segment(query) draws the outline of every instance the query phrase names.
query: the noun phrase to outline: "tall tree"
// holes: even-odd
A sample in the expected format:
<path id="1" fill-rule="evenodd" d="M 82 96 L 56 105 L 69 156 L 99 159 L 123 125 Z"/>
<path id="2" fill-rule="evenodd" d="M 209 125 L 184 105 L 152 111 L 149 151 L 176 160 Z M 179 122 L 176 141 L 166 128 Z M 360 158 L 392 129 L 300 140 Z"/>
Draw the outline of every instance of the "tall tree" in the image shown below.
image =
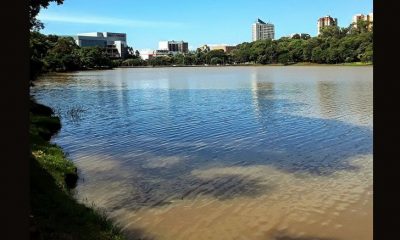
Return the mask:
<path id="1" fill-rule="evenodd" d="M 63 4 L 64 0 L 29 0 L 29 26 L 31 30 L 39 30 L 43 28 L 44 27 L 42 22 L 41 22 L 36 18 L 42 8 L 47 8 L 51 2 L 54 2 L 58 4 L 58 5 Z"/>

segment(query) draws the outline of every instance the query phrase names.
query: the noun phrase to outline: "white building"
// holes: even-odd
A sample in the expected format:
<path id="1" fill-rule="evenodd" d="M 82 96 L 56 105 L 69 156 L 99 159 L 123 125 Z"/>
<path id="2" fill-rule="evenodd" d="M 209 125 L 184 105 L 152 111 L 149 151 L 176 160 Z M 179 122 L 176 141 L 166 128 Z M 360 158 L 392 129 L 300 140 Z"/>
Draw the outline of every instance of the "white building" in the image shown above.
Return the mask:
<path id="1" fill-rule="evenodd" d="M 141 49 L 143 50 L 138 50 L 140 54 L 140 56 L 143 60 L 147 60 L 153 56 L 154 54 L 154 50 L 146 49 Z"/>
<path id="2" fill-rule="evenodd" d="M 75 40 L 78 46 L 83 47 L 99 46 L 100 47 L 106 48 L 107 53 L 112 57 L 122 58 L 126 56 L 127 50 L 126 52 L 127 48 L 126 33 L 98 32 L 93 32 L 89 33 L 81 33 L 76 35 Z"/>
<path id="3" fill-rule="evenodd" d="M 188 51 L 188 42 L 180 41 L 160 41 L 159 44 L 159 50 L 167 50 L 173 52 L 187 53 Z"/>
<path id="4" fill-rule="evenodd" d="M 168 50 L 168 41 L 159 41 L 159 45 L 158 49 L 161 50 Z"/>
<path id="5" fill-rule="evenodd" d="M 373 25 L 373 13 L 369 13 L 368 15 L 361 14 L 357 14 L 353 16 L 353 21 L 352 21 L 354 25 L 353 25 L 356 29 L 358 26 L 358 24 L 357 24 L 359 20 L 362 20 L 367 22 L 368 24 L 368 28 L 370 31 Z"/>
<path id="6" fill-rule="evenodd" d="M 275 37 L 275 32 L 274 25 L 270 23 L 266 23 L 259 19 L 258 18 L 256 22 L 252 24 L 252 41 L 262 40 L 267 39 L 272 39 L 272 41 Z"/>
<path id="7" fill-rule="evenodd" d="M 178 54 L 178 52 L 174 52 L 167 50 L 158 50 L 142 49 L 144 50 L 139 50 L 140 56 L 143 60 L 147 60 L 155 57 L 159 57 L 163 56 L 167 57 L 168 56 L 172 56 L 176 54 Z"/>

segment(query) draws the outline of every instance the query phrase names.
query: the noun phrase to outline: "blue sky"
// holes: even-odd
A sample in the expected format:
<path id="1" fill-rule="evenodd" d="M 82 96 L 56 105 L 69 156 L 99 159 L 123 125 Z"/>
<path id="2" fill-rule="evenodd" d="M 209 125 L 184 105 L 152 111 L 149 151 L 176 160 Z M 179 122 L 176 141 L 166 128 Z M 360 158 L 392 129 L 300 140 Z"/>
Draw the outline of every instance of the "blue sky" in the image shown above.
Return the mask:
<path id="1" fill-rule="evenodd" d="M 251 24 L 258 18 L 275 25 L 275 37 L 277 38 L 297 32 L 309 33 L 314 37 L 317 33 L 317 19 L 328 14 L 337 18 L 341 27 L 348 26 L 354 14 L 361 13 L 367 14 L 373 11 L 373 0 L 233 0 L 177 0 L 173 1 L 161 0 L 65 0 L 63 5 L 51 4 L 48 8 L 41 11 L 38 18 L 46 25 L 42 32 L 46 34 L 73 35 L 84 32 L 106 31 L 111 32 L 122 32 L 127 33 L 128 45 L 136 49 L 157 49 L 158 41 L 169 40 L 183 40 L 189 42 L 189 48 L 194 49 L 204 44 L 218 44 L 222 43 L 235 45 L 244 42 L 251 42 Z"/>

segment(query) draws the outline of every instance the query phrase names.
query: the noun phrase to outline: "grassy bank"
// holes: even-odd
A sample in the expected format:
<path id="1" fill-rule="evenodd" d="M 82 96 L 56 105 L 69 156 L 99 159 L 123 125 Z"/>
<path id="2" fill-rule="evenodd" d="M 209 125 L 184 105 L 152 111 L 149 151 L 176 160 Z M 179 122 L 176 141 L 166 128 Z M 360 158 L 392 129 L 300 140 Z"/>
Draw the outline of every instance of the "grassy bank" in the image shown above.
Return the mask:
<path id="1" fill-rule="evenodd" d="M 373 63 L 371 62 L 355 62 L 347 63 L 329 64 L 312 63 L 310 62 L 301 62 L 297 63 L 291 64 L 291 66 L 373 66 Z"/>
<path id="2" fill-rule="evenodd" d="M 57 132 L 61 127 L 59 118 L 52 116 L 53 113 L 51 109 L 45 106 L 38 104 L 31 100 L 30 115 L 30 143 L 31 147 L 30 166 L 30 194 L 31 214 L 30 218 L 31 222 L 31 239 L 91 239 L 95 240 L 106 239 L 124 239 L 119 228 L 110 221 L 100 210 L 78 203 L 73 197 L 70 191 L 76 184 L 77 178 L 77 170 L 72 162 L 68 160 L 60 147 L 49 142 L 51 136 Z"/>

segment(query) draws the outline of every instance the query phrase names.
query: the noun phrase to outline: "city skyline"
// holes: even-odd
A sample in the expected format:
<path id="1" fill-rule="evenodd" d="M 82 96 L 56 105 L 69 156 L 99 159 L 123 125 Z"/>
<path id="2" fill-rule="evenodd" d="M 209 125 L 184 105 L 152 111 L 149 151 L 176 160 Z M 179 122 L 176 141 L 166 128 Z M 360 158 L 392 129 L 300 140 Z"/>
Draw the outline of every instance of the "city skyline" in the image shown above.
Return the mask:
<path id="1" fill-rule="evenodd" d="M 373 12 L 372 1 L 362 0 L 340 0 L 332 2 L 305 0 L 300 1 L 290 0 L 283 0 L 278 2 L 253 0 L 249 1 L 240 0 L 234 1 L 222 1 L 214 2 L 210 0 L 171 5 L 167 2 L 154 0 L 140 3 L 140 8 L 134 1 L 121 1 L 117 4 L 109 1 L 86 1 L 66 0 L 61 8 L 55 4 L 51 4 L 48 9 L 43 9 L 38 17 L 45 25 L 44 34 L 73 35 L 84 32 L 123 32 L 127 34 L 127 44 L 135 49 L 157 49 L 158 41 L 176 40 L 189 42 L 189 49 L 193 50 L 205 44 L 219 44 L 236 45 L 240 43 L 252 41 L 251 25 L 259 18 L 275 25 L 275 39 L 297 32 L 307 33 L 313 36 L 317 35 L 316 23 L 319 18 L 326 15 L 330 15 L 338 18 L 340 27 L 347 27 L 355 14 Z"/>

